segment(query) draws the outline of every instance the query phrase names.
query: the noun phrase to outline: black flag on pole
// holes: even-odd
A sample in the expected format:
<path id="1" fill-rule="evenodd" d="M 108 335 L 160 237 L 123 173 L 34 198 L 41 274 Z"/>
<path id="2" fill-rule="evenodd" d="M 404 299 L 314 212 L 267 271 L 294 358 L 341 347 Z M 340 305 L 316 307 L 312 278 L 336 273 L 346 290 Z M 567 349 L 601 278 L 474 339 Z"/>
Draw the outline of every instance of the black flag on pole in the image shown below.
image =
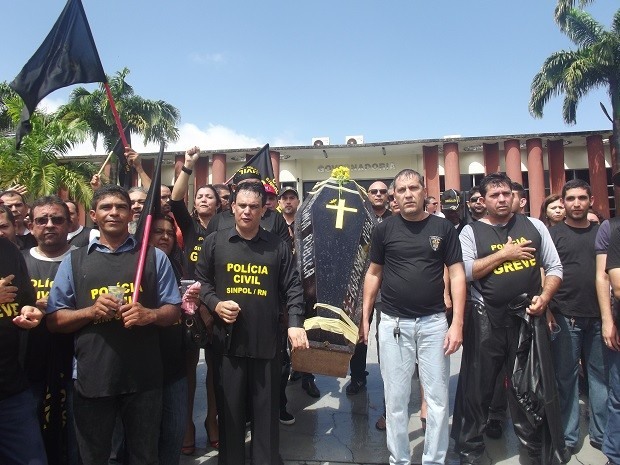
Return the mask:
<path id="1" fill-rule="evenodd" d="M 277 188 L 273 168 L 270 155 L 270 148 L 268 143 L 263 147 L 235 173 L 231 178 L 234 183 L 234 178 L 243 177 L 244 170 L 251 168 L 257 169 L 263 182 L 263 183 L 272 185 L 277 191 Z"/>
<path id="2" fill-rule="evenodd" d="M 165 142 L 161 141 L 160 150 L 155 165 L 153 178 L 144 203 L 143 209 L 140 215 L 134 236 L 140 243 L 144 238 L 148 243 L 148 237 L 149 231 L 145 231 L 146 217 L 149 215 L 155 216 L 161 213 L 161 168 L 165 146 Z M 146 234 L 146 237 L 142 237 Z"/>
<path id="3" fill-rule="evenodd" d="M 21 120 L 17 132 L 17 147 L 19 147 L 22 138 L 31 131 L 30 117 L 41 100 L 55 90 L 77 83 L 106 82 L 106 78 L 92 35 L 81 0 L 69 0 L 47 37 L 10 85 L 22 98 L 25 105 L 22 111 Z"/>

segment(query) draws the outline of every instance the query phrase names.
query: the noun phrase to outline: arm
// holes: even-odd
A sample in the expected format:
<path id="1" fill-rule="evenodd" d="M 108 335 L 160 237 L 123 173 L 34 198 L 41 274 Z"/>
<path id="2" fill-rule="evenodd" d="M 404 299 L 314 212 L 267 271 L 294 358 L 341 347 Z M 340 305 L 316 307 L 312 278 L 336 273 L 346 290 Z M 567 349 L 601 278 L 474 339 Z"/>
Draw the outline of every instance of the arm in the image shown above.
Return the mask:
<path id="1" fill-rule="evenodd" d="M 121 307 L 112 295 L 108 294 L 101 294 L 92 306 L 79 309 L 64 308 L 50 312 L 49 309 L 46 319 L 47 328 L 52 332 L 65 333 L 72 333 L 97 320 L 108 319 L 116 317 Z"/>
<path id="2" fill-rule="evenodd" d="M 607 254 L 598 254 L 596 257 L 596 286 L 597 296 L 601 314 L 602 326 L 602 336 L 606 346 L 616 351 L 620 351 L 620 338 L 613 319 L 610 294 L 610 277 L 605 270 L 607 259 Z M 609 271 L 615 274 L 618 269 Z"/>
<path id="3" fill-rule="evenodd" d="M 26 305 L 21 310 L 20 315 L 13 318 L 13 323 L 17 326 L 23 329 L 31 329 L 39 325 L 44 315 L 42 311 L 35 307 Z"/>
<path id="4" fill-rule="evenodd" d="M 189 176 L 185 171 L 181 171 L 175 182 L 171 195 L 171 200 L 183 200 L 188 190 Z M 185 152 L 185 156 L 184 167 L 189 170 L 193 170 L 194 165 L 197 159 L 199 158 L 200 150 L 196 145 Z"/>
<path id="5" fill-rule="evenodd" d="M 373 262 L 371 262 L 364 278 L 363 297 L 363 304 L 362 309 L 363 311 L 360 332 L 360 341 L 367 345 L 370 325 L 370 318 L 373 312 L 376 298 L 380 288 L 382 280 L 383 266 Z"/>
<path id="6" fill-rule="evenodd" d="M 143 187 L 148 190 L 151 184 L 151 180 L 144 170 L 141 164 L 141 160 L 140 155 L 136 152 L 130 147 L 125 147 L 125 156 L 129 165 L 134 167 L 139 176 Z"/>
<path id="7" fill-rule="evenodd" d="M 452 323 L 446 335 L 444 343 L 445 355 L 449 355 L 457 351 L 461 345 L 463 340 L 463 330 L 464 314 L 466 295 L 466 283 L 464 267 L 462 263 L 458 262 L 449 266 L 448 269 L 450 285 L 450 295 L 452 296 L 453 310 L 453 316 Z"/>
<path id="8" fill-rule="evenodd" d="M 453 304 L 450 293 L 450 277 L 448 267 L 444 265 L 444 278 L 443 276 L 444 284 L 444 303 L 446 310 L 446 314 L 452 314 Z"/>
<path id="9" fill-rule="evenodd" d="M 540 253 L 541 263 L 544 273 L 544 283 L 540 295 L 532 296 L 532 303 L 527 311 L 531 315 L 539 315 L 543 314 L 549 303 L 561 285 L 563 274 L 563 268 L 558 254 L 548 229 L 538 220 L 530 218 L 530 220 L 537 228 L 541 236 L 541 248 Z"/>

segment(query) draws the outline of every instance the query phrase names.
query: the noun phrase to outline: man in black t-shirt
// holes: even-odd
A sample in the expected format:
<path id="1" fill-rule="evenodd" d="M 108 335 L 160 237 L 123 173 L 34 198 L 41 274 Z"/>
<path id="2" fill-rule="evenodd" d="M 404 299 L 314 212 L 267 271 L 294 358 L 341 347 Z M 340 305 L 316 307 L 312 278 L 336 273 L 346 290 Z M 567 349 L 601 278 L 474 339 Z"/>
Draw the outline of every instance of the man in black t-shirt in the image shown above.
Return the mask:
<path id="1" fill-rule="evenodd" d="M 245 430 L 246 406 L 251 411 L 252 463 L 276 465 L 282 463 L 279 453 L 279 390 L 281 369 L 279 316 L 282 303 L 288 308 L 288 336 L 293 350 L 309 348 L 309 344 L 303 325 L 303 291 L 289 246 L 272 233 L 260 227 L 261 216 L 265 209 L 265 191 L 262 183 L 243 183 L 238 188 L 231 207 L 236 222 L 232 228 L 215 232 L 207 237 L 196 265 L 196 278 L 202 283 L 201 299 L 214 316 L 213 347 L 215 355 L 215 378 L 220 437 L 219 462 L 227 464 L 245 464 Z"/>
<path id="2" fill-rule="evenodd" d="M 446 220 L 424 211 L 425 190 L 422 176 L 418 172 L 408 169 L 400 172 L 394 179 L 394 196 L 400 208 L 400 214 L 386 219 L 374 228 L 372 235 L 369 267 L 364 279 L 363 312 L 360 334 L 364 343 L 368 342 L 370 319 L 379 289 L 382 297 L 381 319 L 378 330 L 380 358 L 386 405 L 387 445 L 390 452 L 390 463 L 410 464 L 411 456 L 408 431 L 409 417 L 407 409 L 416 359 L 419 365 L 421 382 L 428 402 L 427 425 L 422 463 L 444 463 L 449 442 L 448 431 L 449 405 L 448 398 L 449 356 L 461 346 L 465 291 L 465 277 L 460 246 L 455 228 Z M 453 306 L 453 322 L 449 329 L 445 313 L 444 288 L 444 266 L 448 268 Z"/>
<path id="3" fill-rule="evenodd" d="M 603 318 L 611 321 L 604 322 L 609 326 L 608 333 L 604 335 L 607 352 L 607 359 L 609 370 L 609 387 L 608 418 L 604 436 L 602 451 L 607 457 L 610 464 L 620 464 L 620 316 L 616 312 L 616 318 L 612 319 L 610 310 L 607 315 L 603 314 Z M 613 228 L 611 232 L 606 267 L 616 300 L 614 311 L 618 312 L 618 300 L 620 300 L 620 228 Z M 602 299 L 606 298 L 603 291 Z"/>
<path id="4" fill-rule="evenodd" d="M 482 435 L 498 374 L 505 367 L 512 372 L 519 338 L 519 320 L 509 314 L 508 306 L 513 299 L 525 293 L 532 299 L 527 311 L 528 315 L 542 315 L 561 282 L 562 266 L 547 229 L 540 220 L 511 212 L 512 201 L 511 180 L 503 173 L 493 173 L 482 179 L 479 186 L 488 213 L 485 217 L 464 227 L 460 235 L 467 280 L 471 282 L 472 299 L 480 303 L 469 312 L 454 412 L 452 431 L 462 464 L 480 464 L 485 448 L 484 440 Z M 513 394 L 509 398 L 516 434 L 527 448 L 534 463 L 541 458 L 542 425 L 535 428 L 521 428 L 530 423 L 516 404 Z M 541 267 L 545 270 L 546 279 L 541 291 Z"/>
<path id="5" fill-rule="evenodd" d="M 34 306 L 36 298 L 23 257 L 16 246 L 7 239 L 0 237 L 0 309 L 3 316 L 0 320 L 0 413 L 0 463 L 5 464 L 23 463 L 45 465 L 47 461 L 36 414 L 36 404 L 20 362 L 21 338 L 25 336 L 22 330 L 33 328 L 39 324 L 43 316 L 42 312 Z"/>
<path id="6" fill-rule="evenodd" d="M 577 179 L 566 183 L 562 190 L 562 200 L 566 213 L 566 219 L 549 229 L 563 266 L 563 282 L 549 305 L 560 331 L 552 342 L 552 351 L 558 388 L 566 446 L 574 450 L 578 444 L 580 415 L 578 377 L 580 357 L 589 383 L 588 397 L 590 410 L 589 432 L 590 443 L 599 450 L 602 446 L 603 436 L 607 419 L 607 372 L 604 354 L 604 346 L 601 334 L 601 315 L 597 299 L 595 280 L 595 240 L 599 226 L 587 220 L 587 214 L 592 202 L 591 188 L 585 181 Z"/>

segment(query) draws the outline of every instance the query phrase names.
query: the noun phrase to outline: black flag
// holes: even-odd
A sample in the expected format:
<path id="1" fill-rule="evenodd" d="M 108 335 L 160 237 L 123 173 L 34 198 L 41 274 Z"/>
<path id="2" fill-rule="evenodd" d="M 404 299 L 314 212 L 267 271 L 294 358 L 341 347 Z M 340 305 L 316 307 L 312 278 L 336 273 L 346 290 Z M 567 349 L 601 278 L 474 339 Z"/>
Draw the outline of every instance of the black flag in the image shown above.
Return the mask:
<path id="1" fill-rule="evenodd" d="M 154 173 L 144 206 L 139 218 L 134 236 L 140 242 L 144 239 L 147 243 L 149 231 L 145 231 L 146 219 L 148 215 L 154 216 L 161 213 L 161 168 L 165 146 L 165 142 L 161 141 L 160 150 L 155 164 Z M 146 237 L 142 237 L 146 234 Z"/>
<path id="2" fill-rule="evenodd" d="M 120 138 L 119 138 L 112 151 L 113 151 L 117 159 L 117 174 L 118 184 L 127 190 L 131 187 L 132 181 L 132 174 L 135 170 L 134 168 L 128 165 L 124 152 L 125 148 Z M 131 132 L 128 125 L 124 129 L 125 138 L 129 146 L 131 146 Z"/>
<path id="3" fill-rule="evenodd" d="M 107 81 L 92 35 L 81 0 L 69 0 L 47 37 L 10 85 L 21 97 L 25 104 L 22 112 L 20 124 L 17 131 L 17 147 L 19 148 L 22 137 L 30 132 L 31 126 L 29 119 L 39 102 L 46 96 L 57 89 L 78 83 L 103 82 Z"/>
<path id="4" fill-rule="evenodd" d="M 251 167 L 257 169 L 260 174 L 261 179 L 264 183 L 272 185 L 277 191 L 277 188 L 273 168 L 271 161 L 269 144 L 267 144 L 249 160 L 235 173 L 231 179 L 233 179 L 238 173 L 243 172 L 244 168 Z"/>

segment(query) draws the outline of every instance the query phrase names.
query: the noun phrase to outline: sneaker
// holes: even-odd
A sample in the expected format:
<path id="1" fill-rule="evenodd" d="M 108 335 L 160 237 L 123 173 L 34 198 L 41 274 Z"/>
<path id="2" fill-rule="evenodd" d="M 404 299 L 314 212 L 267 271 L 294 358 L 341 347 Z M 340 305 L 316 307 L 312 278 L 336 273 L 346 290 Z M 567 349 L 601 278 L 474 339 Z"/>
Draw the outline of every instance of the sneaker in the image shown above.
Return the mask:
<path id="1" fill-rule="evenodd" d="M 315 383 L 314 380 L 308 380 L 302 382 L 302 389 L 306 391 L 309 396 L 315 398 L 319 398 L 320 396 L 320 392 Z"/>
<path id="2" fill-rule="evenodd" d="M 501 420 L 492 419 L 488 421 L 485 430 L 487 436 L 492 439 L 500 439 L 503 433 L 502 424 Z"/>
<path id="3" fill-rule="evenodd" d="M 280 415 L 279 420 L 281 424 L 286 425 L 291 425 L 295 423 L 295 417 L 291 414 L 285 410 L 284 410 L 280 412 Z"/>
<path id="4" fill-rule="evenodd" d="M 367 383 L 366 379 L 354 379 L 352 378 L 349 384 L 346 388 L 346 394 L 349 395 L 355 395 L 359 393 L 361 389 L 365 387 Z"/>

